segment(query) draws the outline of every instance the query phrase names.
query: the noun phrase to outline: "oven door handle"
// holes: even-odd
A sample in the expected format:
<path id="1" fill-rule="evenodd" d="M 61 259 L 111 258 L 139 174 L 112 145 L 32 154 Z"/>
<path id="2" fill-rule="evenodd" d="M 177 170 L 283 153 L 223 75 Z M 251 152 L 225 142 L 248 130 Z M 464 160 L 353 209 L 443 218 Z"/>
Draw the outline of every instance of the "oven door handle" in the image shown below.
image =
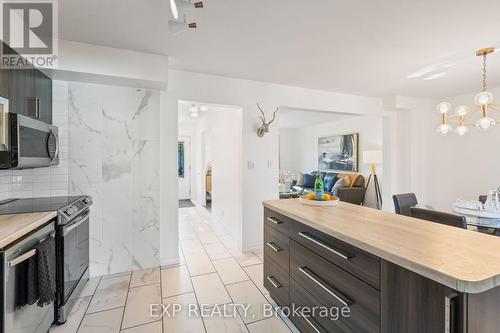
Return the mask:
<path id="1" fill-rule="evenodd" d="M 37 251 L 36 249 L 31 249 L 23 254 L 9 261 L 8 264 L 9 268 L 15 267 L 17 265 L 23 262 L 36 255 Z"/>
<path id="2" fill-rule="evenodd" d="M 37 254 L 37 250 L 38 249 L 34 248 L 28 251 L 27 251 L 21 255 L 18 256 L 8 262 L 8 267 L 11 268 L 23 262 L 36 255 Z M 40 243 L 46 240 L 47 239 L 55 236 L 55 231 L 52 231 L 48 236 L 43 239 L 39 241 Z"/>
<path id="3" fill-rule="evenodd" d="M 73 230 L 85 222 L 90 213 L 90 212 L 88 209 L 87 211 L 83 213 L 79 219 L 75 222 L 71 223 L 68 227 L 65 227 L 64 226 L 62 235 L 65 236 Z"/>

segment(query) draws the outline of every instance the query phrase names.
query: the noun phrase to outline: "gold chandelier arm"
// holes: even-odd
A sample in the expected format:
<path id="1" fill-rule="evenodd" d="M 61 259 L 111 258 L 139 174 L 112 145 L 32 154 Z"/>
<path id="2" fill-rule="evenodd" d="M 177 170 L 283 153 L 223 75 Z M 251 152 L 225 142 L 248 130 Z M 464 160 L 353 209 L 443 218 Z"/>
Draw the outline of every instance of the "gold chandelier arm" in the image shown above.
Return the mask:
<path id="1" fill-rule="evenodd" d="M 497 112 L 500 112 L 500 105 L 490 104 L 489 106 L 488 104 L 488 109 L 491 109 Z"/>

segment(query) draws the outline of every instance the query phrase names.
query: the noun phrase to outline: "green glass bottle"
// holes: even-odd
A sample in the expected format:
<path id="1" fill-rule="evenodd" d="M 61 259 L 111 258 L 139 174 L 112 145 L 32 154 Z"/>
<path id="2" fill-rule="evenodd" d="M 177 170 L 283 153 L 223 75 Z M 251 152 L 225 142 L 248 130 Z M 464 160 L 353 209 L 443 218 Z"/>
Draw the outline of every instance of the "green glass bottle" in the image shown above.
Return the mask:
<path id="1" fill-rule="evenodd" d="M 314 188 L 315 192 L 316 200 L 323 200 L 324 194 L 324 182 L 319 172 L 319 170 L 315 181 Z"/>

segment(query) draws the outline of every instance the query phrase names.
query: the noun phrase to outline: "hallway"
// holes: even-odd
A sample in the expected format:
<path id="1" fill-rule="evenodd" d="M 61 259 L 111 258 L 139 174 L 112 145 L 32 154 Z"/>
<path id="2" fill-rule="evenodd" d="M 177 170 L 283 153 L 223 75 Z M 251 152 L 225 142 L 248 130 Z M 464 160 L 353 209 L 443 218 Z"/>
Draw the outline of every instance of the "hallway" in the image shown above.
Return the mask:
<path id="1" fill-rule="evenodd" d="M 262 311 L 263 304 L 274 304 L 263 284 L 263 274 L 262 253 L 242 253 L 237 250 L 236 242 L 220 228 L 208 224 L 211 217 L 207 210 L 197 207 L 179 209 L 180 264 L 178 265 L 92 278 L 77 302 L 65 325 L 51 328 L 50 333 L 137 333 L 179 333 L 183 332 L 196 333 L 236 333 L 240 332 L 261 333 L 281 333 L 296 332 L 295 328 L 290 329 L 280 316 L 264 317 Z M 231 316 L 199 317 L 193 316 L 188 318 L 186 306 L 174 317 L 163 316 L 162 318 L 150 316 L 150 304 L 160 304 L 208 304 L 207 308 L 213 308 L 213 304 L 225 304 Z M 231 304 L 251 305 L 246 313 L 241 307 L 232 308 Z"/>

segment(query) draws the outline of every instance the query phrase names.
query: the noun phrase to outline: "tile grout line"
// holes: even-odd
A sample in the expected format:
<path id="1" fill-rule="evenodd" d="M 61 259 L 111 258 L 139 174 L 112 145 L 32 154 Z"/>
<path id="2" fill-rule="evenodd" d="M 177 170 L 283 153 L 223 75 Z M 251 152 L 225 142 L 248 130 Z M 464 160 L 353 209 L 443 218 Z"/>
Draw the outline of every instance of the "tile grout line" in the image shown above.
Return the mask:
<path id="1" fill-rule="evenodd" d="M 94 291 L 90 297 L 91 298 L 86 308 L 85 309 L 84 313 L 78 324 L 76 331 L 76 333 L 80 330 L 81 325 L 83 322 L 83 321 L 87 315 L 88 310 L 91 304 L 98 287 L 100 284 L 102 280 L 102 277 L 99 277 L 99 282 L 98 282 Z M 68 316 L 69 318 L 69 313 Z"/>
<path id="2" fill-rule="evenodd" d="M 159 268 L 159 272 L 160 290 L 160 304 L 164 305 L 163 304 L 163 291 L 162 286 L 163 288 L 162 273 L 162 269 L 160 264 Z M 163 316 L 161 316 L 161 332 L 164 333 L 164 327 Z M 161 306 L 160 308 L 162 308 Z"/>
<path id="3" fill-rule="evenodd" d="M 262 263 L 245 266 L 242 266 L 239 262 L 229 250 L 226 246 L 219 238 L 217 235 L 215 235 L 219 240 L 221 244 L 230 254 L 235 260 L 240 267 L 245 273 L 249 278 L 249 279 L 255 286 L 259 291 L 264 298 L 268 301 L 266 295 L 262 291 L 251 278 L 248 274 L 244 268 L 245 267 L 250 267 L 259 265 L 263 265 L 263 261 L 260 262 Z M 248 324 L 243 321 L 248 331 L 248 325 L 261 321 L 268 319 L 273 317 L 268 317 L 270 318 L 265 318 L 252 322 L 248 323 Z M 289 330 L 292 331 L 280 315 L 277 315 Z M 245 281 L 239 281 L 241 282 L 231 283 L 234 284 L 243 282 L 247 282 Z M 251 250 L 251 254 L 252 253 L 256 256 L 255 252 Z M 232 284 L 227 284 L 230 285 Z"/>
<path id="4" fill-rule="evenodd" d="M 217 270 L 215 265 L 213 265 L 214 260 L 212 260 L 209 258 L 216 271 L 216 273 L 220 280 L 229 297 L 231 300 L 231 304 L 234 304 L 234 301 L 226 286 L 223 282 L 221 277 L 218 271 Z M 239 264 L 236 258 L 232 254 L 225 246 L 220 240 L 217 235 L 213 234 L 218 240 L 221 244 L 232 257 L 230 258 L 224 258 L 227 259 L 233 259 L 237 262 L 238 266 Z M 248 327 L 243 318 L 240 312 L 239 312 L 237 308 L 236 311 L 247 331 L 248 333 L 249 331 Z M 244 269 L 243 270 L 244 274 L 251 280 L 251 279 L 248 275 Z M 247 280 L 243 281 L 237 282 L 235 283 L 239 283 L 249 281 Z M 205 252 L 207 252 L 205 248 L 202 243 L 202 245 Z M 196 233 L 195 231 L 196 236 L 198 236 Z"/>
<path id="5" fill-rule="evenodd" d="M 193 290 L 193 294 L 195 298 L 196 303 L 199 304 L 198 296 L 197 296 L 192 279 L 191 273 L 187 264 L 187 260 L 185 261 L 186 269 L 188 272 L 190 282 Z M 179 245 L 183 254 L 183 255 L 185 259 L 185 255 L 182 243 L 179 240 Z M 206 327 L 205 323 L 202 318 L 201 320 L 205 333 L 208 333 Z M 189 220 L 189 217 L 186 218 Z M 190 221 L 189 223 L 191 224 Z M 178 222 L 179 224 L 179 221 Z M 215 270 L 215 267 L 214 268 Z"/>
<path id="6" fill-rule="evenodd" d="M 120 325 L 120 331 L 122 330 L 124 318 L 126 311 L 127 304 L 130 290 L 130 286 L 132 281 L 132 272 L 130 275 L 129 282 L 127 290 L 127 295 L 125 299 L 125 304 L 123 308 L 123 312 Z"/>

